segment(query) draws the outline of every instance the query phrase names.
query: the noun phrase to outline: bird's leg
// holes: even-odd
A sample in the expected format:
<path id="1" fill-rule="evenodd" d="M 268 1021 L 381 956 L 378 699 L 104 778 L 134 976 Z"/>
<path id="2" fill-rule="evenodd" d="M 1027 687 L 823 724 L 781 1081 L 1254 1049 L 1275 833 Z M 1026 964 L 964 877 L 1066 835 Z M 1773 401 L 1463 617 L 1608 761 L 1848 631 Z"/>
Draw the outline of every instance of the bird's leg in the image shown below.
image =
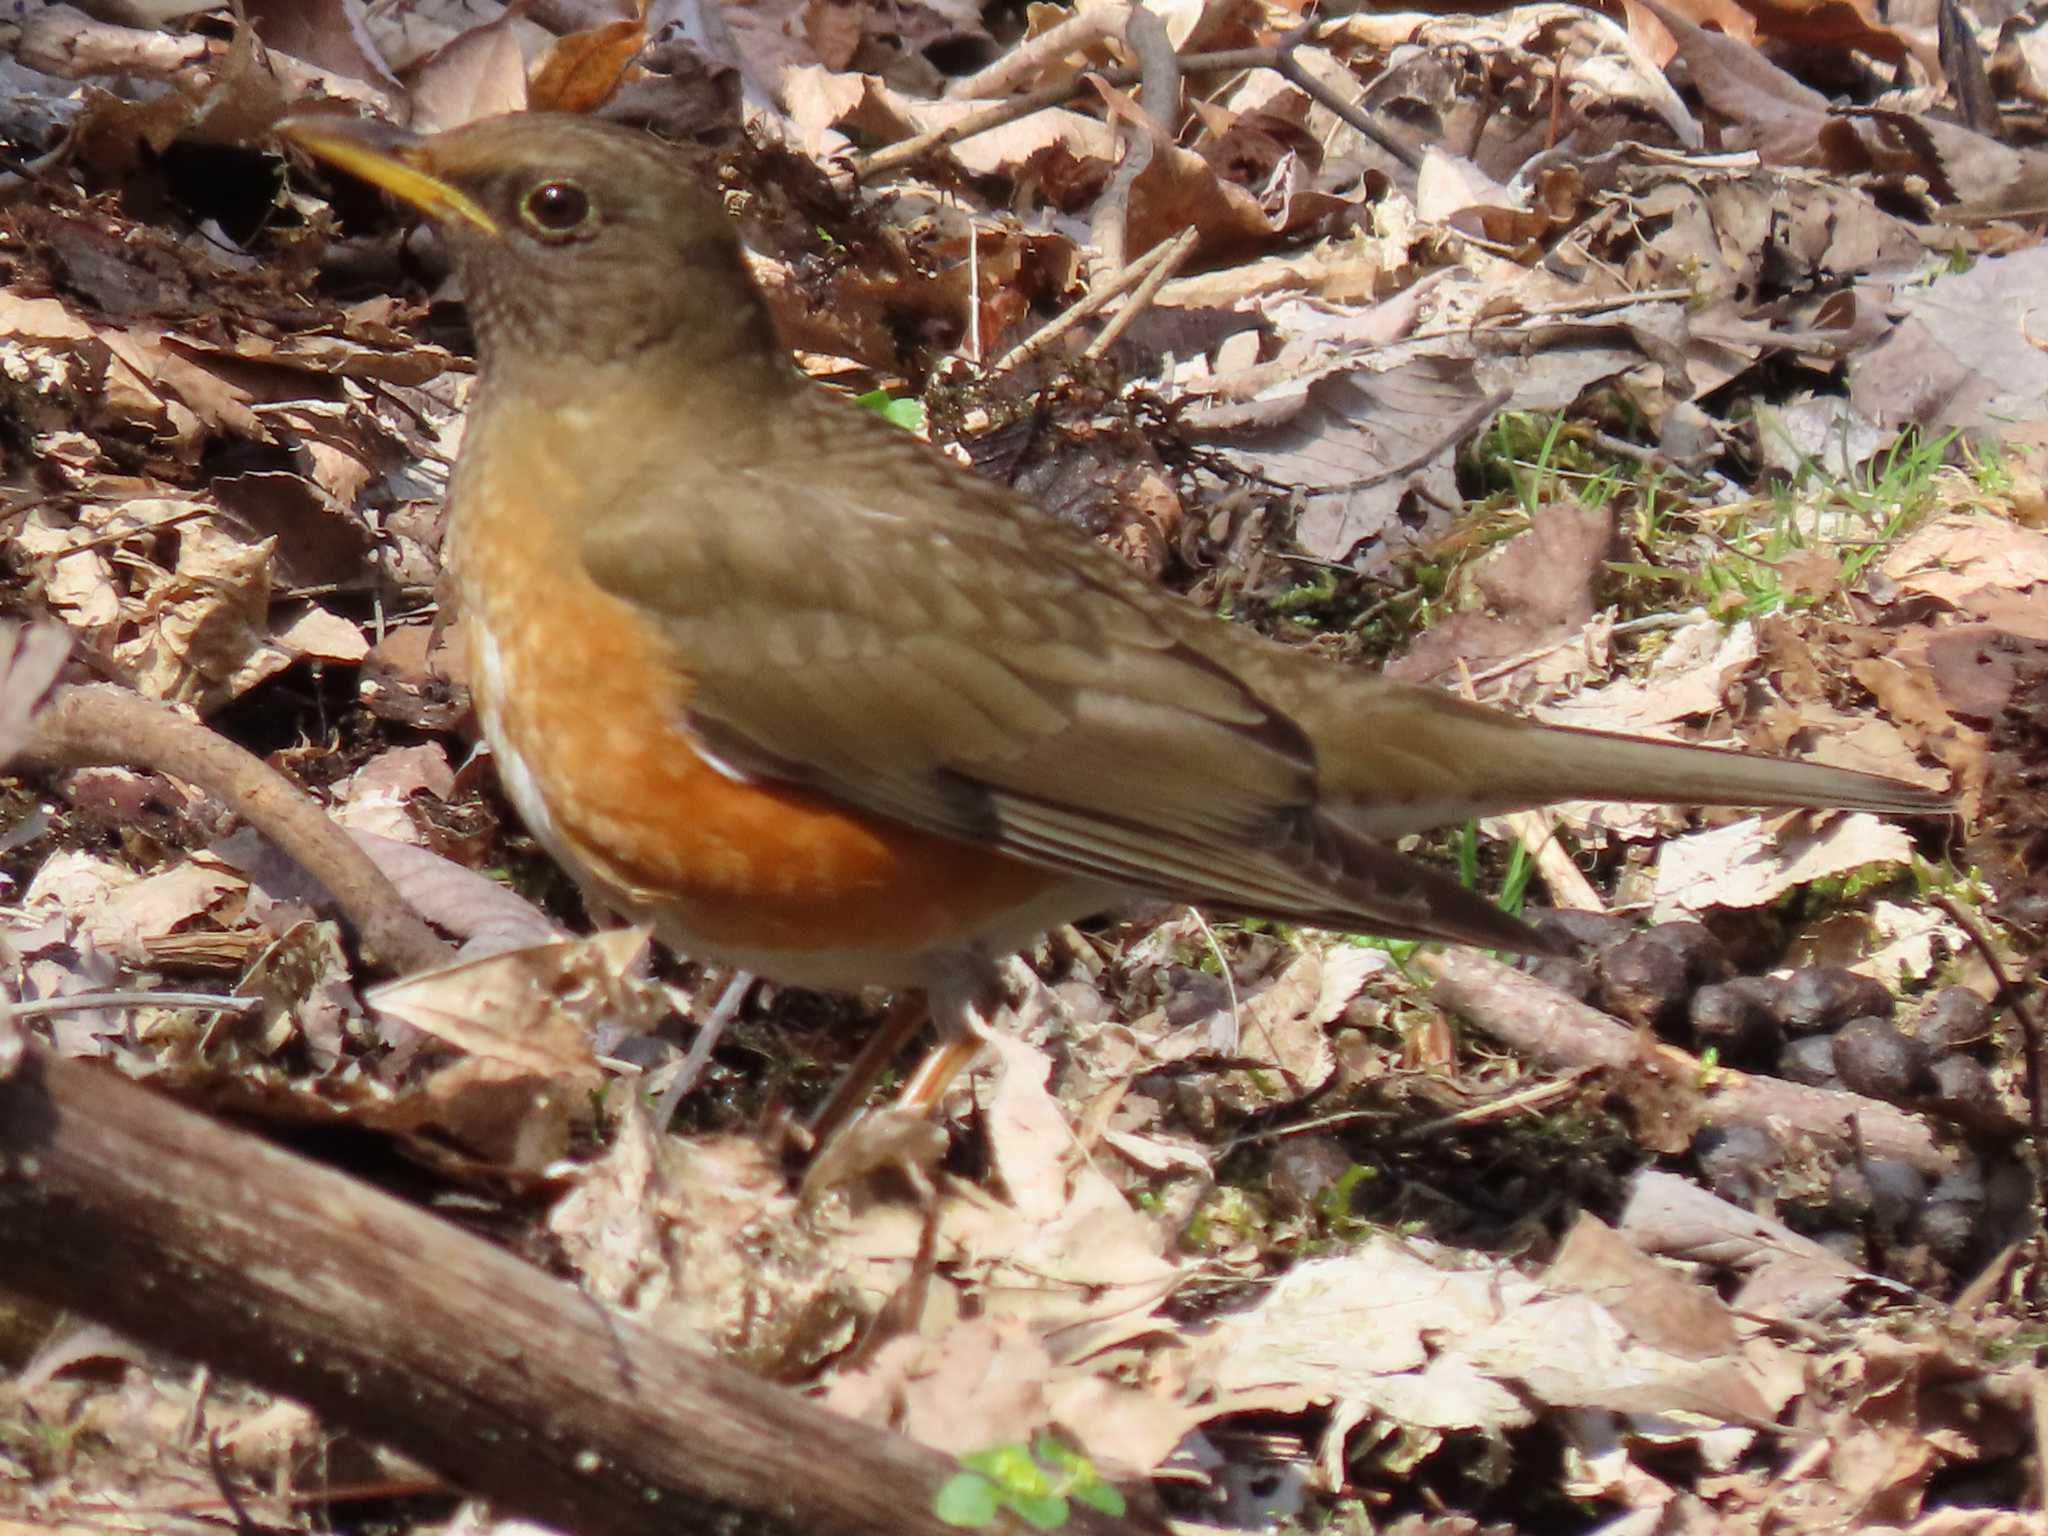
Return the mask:
<path id="1" fill-rule="evenodd" d="M 984 955 L 964 954 L 938 966 L 926 991 L 902 996 L 854 1062 L 812 1125 L 815 1150 L 802 1182 L 806 1198 L 883 1166 L 931 1165 L 944 1153 L 945 1136 L 930 1118 L 949 1085 L 975 1060 L 986 1037 L 981 1020 L 1003 1003 L 1005 993 L 997 969 Z M 854 1119 L 876 1078 L 929 1016 L 940 1034 L 940 1044 L 922 1061 L 891 1107 Z"/>
<path id="2" fill-rule="evenodd" d="M 735 1017 L 757 978 L 747 970 L 735 970 L 710 1012 L 699 1024 L 698 1031 L 684 1060 L 652 1109 L 652 1117 L 657 1132 L 666 1130 L 680 1101 L 694 1087 L 724 1031 Z"/>
<path id="3" fill-rule="evenodd" d="M 924 1115 L 935 1111 L 948 1088 L 978 1057 L 986 1040 L 985 1021 L 1006 1004 L 1006 991 L 997 966 L 978 951 L 947 958 L 926 991 L 930 1012 L 939 1037 L 939 1045 L 924 1058 L 903 1087 L 894 1108 Z"/>
<path id="4" fill-rule="evenodd" d="M 932 1014 L 925 993 L 908 991 L 894 999 L 883 1021 L 862 1048 L 809 1128 L 816 1145 L 822 1148 L 831 1141 L 858 1112 L 878 1078 Z"/>
<path id="5" fill-rule="evenodd" d="M 923 1058 L 899 1094 L 895 1107 L 908 1112 L 933 1113 L 956 1078 L 971 1067 L 982 1051 L 985 1040 L 976 1021 L 958 1035 L 942 1041 Z"/>

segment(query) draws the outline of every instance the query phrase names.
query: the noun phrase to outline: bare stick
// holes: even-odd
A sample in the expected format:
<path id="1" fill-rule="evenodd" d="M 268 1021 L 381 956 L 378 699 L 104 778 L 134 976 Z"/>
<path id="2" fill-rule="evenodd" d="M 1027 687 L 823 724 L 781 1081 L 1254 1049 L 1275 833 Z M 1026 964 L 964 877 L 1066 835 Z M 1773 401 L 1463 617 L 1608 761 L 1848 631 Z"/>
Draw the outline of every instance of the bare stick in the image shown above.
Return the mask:
<path id="1" fill-rule="evenodd" d="M 1178 61 L 1162 21 L 1140 0 L 1122 6 L 1123 40 L 1137 58 L 1141 77 L 1135 118 L 1112 98 L 1112 118 L 1125 151 L 1091 212 L 1091 242 L 1113 269 L 1129 264 L 1128 223 L 1131 193 L 1164 146 L 1172 149 L 1179 112 L 1181 77 Z"/>
<path id="2" fill-rule="evenodd" d="M 1078 323 L 1106 307 L 1115 297 L 1141 281 L 1170 253 L 1173 242 L 1162 243 L 1104 279 L 1071 307 L 996 360 L 987 371 L 992 375 L 1008 370 L 1035 353 L 1043 350 Z"/>
<path id="3" fill-rule="evenodd" d="M 326 887 L 378 964 L 396 973 L 427 969 L 450 962 L 454 954 L 413 911 L 398 891 L 317 802 L 260 759 L 174 709 L 113 685 L 61 688 L 34 720 L 24 760 L 45 768 L 120 766 L 160 771 L 186 781 L 222 800 L 230 809 L 269 838 Z"/>
<path id="4" fill-rule="evenodd" d="M 1164 283 L 1180 269 L 1194 249 L 1198 238 L 1198 231 L 1192 225 L 1161 245 L 1161 256 L 1146 273 L 1123 306 L 1085 350 L 1084 357 L 1090 359 L 1100 358 L 1143 312 Z"/>
<path id="5" fill-rule="evenodd" d="M 863 157 L 855 156 L 850 163 L 855 178 L 865 180 L 888 173 L 909 164 L 938 149 L 1071 100 L 1085 88 L 1080 82 L 1068 82 L 1004 101 L 967 114 L 947 124 L 927 130 Z M 1137 77 L 1134 69 L 1120 69 L 1107 72 L 1102 77 L 1114 84 L 1128 84 Z"/>
<path id="6" fill-rule="evenodd" d="M 1299 46 L 1311 37 L 1316 25 L 1310 22 L 1290 32 L 1275 45 L 1270 67 L 1412 173 L 1418 171 L 1422 162 L 1421 153 L 1401 139 L 1389 133 L 1357 106 L 1340 98 L 1323 82 L 1302 66 L 1295 55 Z"/>
<path id="7" fill-rule="evenodd" d="M 198 70 L 228 66 L 236 44 L 196 33 L 174 34 L 159 27 L 130 28 L 101 22 L 64 3 L 34 7 L 23 21 L 12 48 L 17 59 L 43 72 L 74 81 L 108 73 L 163 80 L 190 80 Z M 396 111 L 391 96 L 369 82 L 320 69 L 291 56 L 266 53 L 264 64 L 290 100 L 318 98 L 367 106 L 388 117 Z"/>
<path id="8" fill-rule="evenodd" d="M 1707 1066 L 1678 1048 L 1647 1040 L 1639 1033 L 1538 980 L 1473 950 L 1447 949 L 1419 960 L 1432 979 L 1437 1002 L 1498 1040 L 1553 1067 L 1603 1066 L 1620 1071 L 1651 1071 L 1697 1086 L 1692 1107 L 1704 1126 L 1752 1125 L 1777 1135 L 1789 1130 L 1837 1152 L 1850 1153 L 1859 1145 L 1871 1154 L 1903 1160 L 1931 1173 L 1949 1172 L 1957 1157 L 1925 1121 L 1890 1104 L 1842 1090 L 1822 1089 Z"/>
<path id="9" fill-rule="evenodd" d="M 94 1064 L 65 1059 L 0 1028 L 0 1237 L 9 1289 L 92 1317 L 132 1337 L 305 1402 L 330 1421 L 395 1446 L 504 1509 L 586 1536 L 671 1536 L 678 1531 L 718 1531 L 740 1536 L 954 1536 L 932 1509 L 956 1463 L 897 1435 L 843 1418 L 721 1361 L 673 1346 L 556 1279 L 473 1236 L 346 1176 L 208 1119 Z M 1163 1526 L 1140 1515 L 1119 1522 L 1076 1507 L 1065 1529 L 1080 1536 L 1163 1536 Z M 1024 1525 L 1004 1517 L 989 1529 L 1019 1536 Z"/>
<path id="10" fill-rule="evenodd" d="M 1090 5 L 1038 35 L 1010 49 L 981 71 L 950 83 L 942 94 L 953 101 L 998 97 L 1069 54 L 1082 51 L 1123 25 L 1123 6 L 1112 1 Z"/>
<path id="11" fill-rule="evenodd" d="M 116 990 L 74 993 L 10 1003 L 0 1003 L 0 1014 L 11 1021 L 75 1012 L 144 1007 L 181 1008 L 247 1014 L 265 1006 L 262 998 L 180 991 Z"/>
<path id="12" fill-rule="evenodd" d="M 1606 912 L 1605 904 L 1558 836 L 1556 822 L 1547 808 L 1507 813 L 1500 818 L 1513 833 L 1535 865 L 1554 906 L 1578 911 Z"/>

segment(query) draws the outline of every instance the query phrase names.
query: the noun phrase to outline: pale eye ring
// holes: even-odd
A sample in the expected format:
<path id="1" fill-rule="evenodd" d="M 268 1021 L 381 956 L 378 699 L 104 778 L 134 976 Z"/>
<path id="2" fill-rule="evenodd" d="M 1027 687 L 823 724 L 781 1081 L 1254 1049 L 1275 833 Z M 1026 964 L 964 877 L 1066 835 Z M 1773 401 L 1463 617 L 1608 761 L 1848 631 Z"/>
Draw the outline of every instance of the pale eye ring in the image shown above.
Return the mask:
<path id="1" fill-rule="evenodd" d="M 520 205 L 521 216 L 529 228 L 545 238 L 561 238 L 575 235 L 587 225 L 592 214 L 588 194 L 572 180 L 553 178 L 537 185 L 526 194 Z"/>

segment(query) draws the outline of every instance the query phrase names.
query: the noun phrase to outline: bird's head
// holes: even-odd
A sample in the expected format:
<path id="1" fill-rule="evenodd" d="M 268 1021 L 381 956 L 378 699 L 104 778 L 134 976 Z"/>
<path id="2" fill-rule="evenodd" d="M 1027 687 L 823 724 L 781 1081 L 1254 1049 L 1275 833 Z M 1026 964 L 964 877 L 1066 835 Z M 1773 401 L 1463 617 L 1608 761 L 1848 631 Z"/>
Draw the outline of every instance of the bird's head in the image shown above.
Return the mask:
<path id="1" fill-rule="evenodd" d="M 498 117 L 427 137 L 375 122 L 325 115 L 288 117 L 276 130 L 285 141 L 386 191 L 431 219 L 445 237 L 487 362 L 556 365 L 578 359 L 606 363 L 664 346 L 711 354 L 776 352 L 766 310 L 746 270 L 735 230 L 716 199 L 666 146 L 645 133 L 572 115 L 535 113 Z"/>

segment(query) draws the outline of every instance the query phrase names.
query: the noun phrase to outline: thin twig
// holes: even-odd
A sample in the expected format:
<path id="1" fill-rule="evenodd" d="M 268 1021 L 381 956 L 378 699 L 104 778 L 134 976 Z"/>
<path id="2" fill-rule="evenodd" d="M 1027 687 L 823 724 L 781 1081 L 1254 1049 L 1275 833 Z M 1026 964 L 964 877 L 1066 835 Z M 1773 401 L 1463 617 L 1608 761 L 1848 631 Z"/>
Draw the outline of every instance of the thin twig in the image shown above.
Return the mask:
<path id="1" fill-rule="evenodd" d="M 52 551 L 44 558 L 53 561 L 78 554 L 124 543 L 135 538 L 148 535 L 206 517 L 223 515 L 221 508 L 210 504 L 194 504 L 185 510 L 157 520 L 109 530 L 76 543 Z"/>
<path id="2" fill-rule="evenodd" d="M 1119 295 L 1140 282 L 1170 253 L 1173 242 L 1167 241 L 1153 248 L 1126 266 L 1106 277 L 1066 311 L 1018 344 L 988 367 L 988 375 L 995 375 L 1014 367 L 1032 355 L 1044 349 L 1083 320 L 1103 309 Z"/>
<path id="3" fill-rule="evenodd" d="M 1712 1070 L 1686 1051 L 1641 1037 L 1638 1032 L 1538 979 L 1471 950 L 1452 946 L 1439 953 L 1421 952 L 1413 963 L 1430 977 L 1433 1000 L 1500 1043 L 1551 1067 L 1605 1067 L 1631 1082 L 1656 1081 L 1687 1095 L 1689 1113 L 1702 1127 L 1749 1126 L 1795 1130 L 1827 1150 L 1848 1151 L 1853 1140 L 1881 1157 L 1898 1158 L 1936 1176 L 1953 1170 L 1959 1157 L 1955 1147 L 1926 1120 L 1900 1108 L 1841 1089 L 1817 1088 L 1719 1067 Z M 1995 1117 L 2017 1135 L 2023 1127 L 2016 1117 Z"/>
<path id="4" fill-rule="evenodd" d="M 1397 1111 L 1386 1109 L 1361 1109 L 1334 1113 L 1314 1119 L 1242 1134 L 1225 1141 L 1215 1154 L 1218 1161 L 1242 1147 L 1309 1134 L 1339 1126 L 1369 1121 L 1387 1121 L 1396 1118 Z"/>
<path id="5" fill-rule="evenodd" d="M 1594 430 L 1588 434 L 1592 446 L 1611 457 L 1634 463 L 1651 470 L 1672 470 L 1691 478 L 1695 467 L 1681 464 L 1663 449 L 1652 445 L 1637 444 L 1608 432 Z"/>
<path id="6" fill-rule="evenodd" d="M 1395 344 L 1457 336 L 1492 337 L 1510 335 L 1527 328 L 1535 320 L 1596 313 L 1628 307 L 1639 303 L 1684 301 L 1691 298 L 1695 290 L 1688 287 L 1667 287 L 1590 297 L 1529 306 L 1513 325 L 1477 330 L 1468 322 L 1420 328 L 1400 338 Z"/>
<path id="7" fill-rule="evenodd" d="M 1087 87 L 1076 81 L 1042 89 L 968 113 L 948 124 L 929 129 L 863 157 L 855 156 L 849 163 L 855 180 L 866 180 L 907 166 L 933 151 L 1071 100 Z M 1127 84 L 1138 78 L 1136 70 L 1127 68 L 1104 72 L 1101 77 L 1115 84 Z"/>
<path id="8" fill-rule="evenodd" d="M 2034 1430 L 2036 1474 L 2035 1498 L 2037 1510 L 2048 1513 L 2048 1388 L 2044 1388 L 2043 1376 L 2037 1368 L 2031 1375 L 2028 1391 L 2031 1422 Z"/>
<path id="9" fill-rule="evenodd" d="M 1132 191 L 1162 150 L 1172 152 L 1178 124 L 1182 78 L 1178 59 L 1162 21 L 1140 0 L 1130 0 L 1123 8 L 1123 41 L 1139 62 L 1140 82 L 1134 113 L 1129 99 L 1104 86 L 1100 87 L 1125 149 L 1091 213 L 1091 242 L 1113 268 L 1127 265 L 1129 254 L 1129 216 Z"/>
<path id="10" fill-rule="evenodd" d="M 979 241 L 972 210 L 967 212 L 969 284 L 967 324 L 968 358 L 978 366 L 982 361 L 981 311 L 982 307 L 980 275 L 978 253 Z"/>
<path id="11" fill-rule="evenodd" d="M 1371 139 L 1411 171 L 1420 168 L 1420 153 L 1393 140 L 1355 108 L 1337 98 L 1292 58 L 1292 49 L 1314 41 L 1332 24 L 1317 24 L 1304 35 L 1300 30 L 1272 46 L 1191 53 L 1177 56 L 1181 75 L 1270 68 L 1282 74 L 1300 89 Z M 855 180 L 865 180 L 899 169 L 936 150 L 1069 101 L 1092 87 L 1086 78 L 1077 78 L 998 102 L 849 162 Z M 1139 82 L 1142 72 L 1134 65 L 1092 71 L 1093 78 L 1115 88 Z"/>
<path id="12" fill-rule="evenodd" d="M 1430 1138 L 1452 1130 L 1490 1122 L 1516 1114 L 1534 1111 L 1576 1094 L 1585 1082 L 1601 1069 L 1582 1067 L 1568 1071 L 1564 1076 L 1539 1083 L 1396 1132 L 1390 1139 L 1394 1145 Z"/>
<path id="13" fill-rule="evenodd" d="M 216 1428 L 207 1436 L 207 1461 L 218 1491 L 233 1521 L 238 1536 L 256 1536 L 261 1529 L 251 1517 L 234 1487 L 222 1448 L 220 1432 Z"/>
<path id="14" fill-rule="evenodd" d="M 1195 248 L 1199 233 L 1193 225 L 1163 244 L 1165 252 L 1141 280 L 1118 312 L 1084 351 L 1083 357 L 1090 360 L 1100 358 L 1144 311 L 1163 284 L 1184 264 Z"/>
<path id="15" fill-rule="evenodd" d="M 59 143 L 43 155 L 32 160 L 23 160 L 13 156 L 0 157 L 0 200 L 10 199 L 17 193 L 32 185 L 53 200 L 76 206 L 85 202 L 82 191 L 53 175 L 68 163 L 77 149 L 75 129 L 67 130 Z"/>
<path id="16" fill-rule="evenodd" d="M 1398 1145 L 1540 1108 L 1578 1092 L 1586 1080 L 1601 1069 L 1581 1066 L 1554 1078 L 1391 1133 L 1386 1143 Z M 1218 1160 L 1245 1146 L 1289 1138 L 1365 1121 L 1386 1121 L 1396 1118 L 1398 1112 L 1385 1109 L 1364 1109 L 1340 1112 L 1284 1126 L 1273 1127 L 1231 1138 L 1217 1151 Z"/>
<path id="17" fill-rule="evenodd" d="M 1299 46 L 1310 39 L 1316 28 L 1316 23 L 1307 23 L 1288 34 L 1274 45 L 1271 67 L 1303 92 L 1411 172 L 1419 171 L 1423 158 L 1421 152 L 1389 133 L 1355 105 L 1344 100 L 1301 65 L 1295 55 Z"/>
<path id="18" fill-rule="evenodd" d="M 1117 5 L 1096 5 L 1083 9 L 1040 34 L 1006 51 L 986 68 L 949 84 L 943 94 L 949 100 L 985 99 L 1004 95 L 1017 85 L 1067 55 L 1083 51 L 1119 27 L 1121 19 Z"/>
<path id="19" fill-rule="evenodd" d="M 1218 965 L 1219 973 L 1225 984 L 1231 1019 L 1231 1037 L 1224 1054 L 1237 1054 L 1242 1034 L 1242 1023 L 1239 995 L 1230 961 L 1212 927 L 1198 908 L 1188 907 L 1187 912 L 1205 939 Z M 1266 1030 L 1262 1019 L 1261 1030 L 1276 1061 L 1280 1058 L 1278 1045 Z"/>
<path id="20" fill-rule="evenodd" d="M 223 1012 L 250 1013 L 264 1006 L 262 999 L 232 995 L 177 991 L 108 990 L 86 992 L 0 1004 L 0 1014 L 13 1019 L 26 1019 L 71 1012 L 140 1007 L 192 1008 Z"/>

